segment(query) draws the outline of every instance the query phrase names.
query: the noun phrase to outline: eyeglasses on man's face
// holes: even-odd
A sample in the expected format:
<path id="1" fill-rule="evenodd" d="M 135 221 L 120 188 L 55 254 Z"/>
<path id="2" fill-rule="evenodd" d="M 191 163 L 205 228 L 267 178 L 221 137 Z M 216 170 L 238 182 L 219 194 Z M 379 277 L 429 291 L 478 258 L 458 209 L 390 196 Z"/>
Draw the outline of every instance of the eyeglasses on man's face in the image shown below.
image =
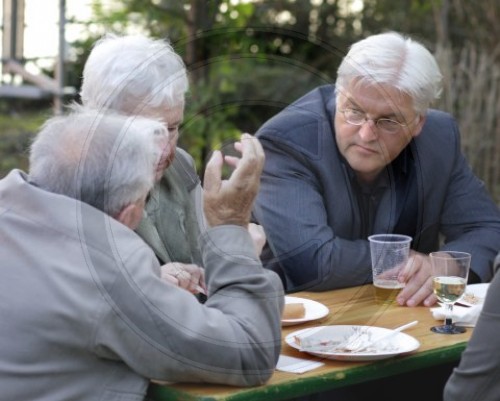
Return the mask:
<path id="1" fill-rule="evenodd" d="M 398 132 L 403 127 L 407 126 L 412 123 L 406 124 L 392 119 L 386 118 L 380 118 L 376 119 L 368 118 L 363 111 L 351 108 L 347 108 L 339 110 L 344 116 L 345 121 L 349 124 L 357 126 L 361 126 L 362 125 L 370 120 L 373 121 L 377 129 L 390 134 L 394 134 Z"/>

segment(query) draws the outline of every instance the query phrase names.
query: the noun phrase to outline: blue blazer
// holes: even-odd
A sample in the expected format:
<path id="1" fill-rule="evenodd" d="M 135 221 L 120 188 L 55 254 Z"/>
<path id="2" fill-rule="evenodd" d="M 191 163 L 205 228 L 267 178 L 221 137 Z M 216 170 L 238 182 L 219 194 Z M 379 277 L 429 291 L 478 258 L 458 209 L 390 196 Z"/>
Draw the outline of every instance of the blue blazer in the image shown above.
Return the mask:
<path id="1" fill-rule="evenodd" d="M 337 149 L 333 121 L 335 110 L 334 86 L 329 85 L 315 89 L 287 107 L 263 125 L 257 133 L 266 153 L 266 162 L 254 211 L 254 218 L 265 228 L 269 247 L 263 255 L 266 265 L 281 274 L 288 292 L 303 290 L 324 290 L 368 283 L 372 281 L 369 245 L 365 236 L 357 198 L 352 186 L 348 167 Z M 456 121 L 447 113 L 429 109 L 423 130 L 386 169 L 389 185 L 383 194 L 376 214 L 373 233 L 404 233 L 413 237 L 412 248 L 426 254 L 437 249 L 466 251 L 472 253 L 472 269 L 483 282 L 492 279 L 492 262 L 500 247 L 500 211 L 487 192 L 483 183 L 474 175 L 461 151 L 459 130 Z"/>

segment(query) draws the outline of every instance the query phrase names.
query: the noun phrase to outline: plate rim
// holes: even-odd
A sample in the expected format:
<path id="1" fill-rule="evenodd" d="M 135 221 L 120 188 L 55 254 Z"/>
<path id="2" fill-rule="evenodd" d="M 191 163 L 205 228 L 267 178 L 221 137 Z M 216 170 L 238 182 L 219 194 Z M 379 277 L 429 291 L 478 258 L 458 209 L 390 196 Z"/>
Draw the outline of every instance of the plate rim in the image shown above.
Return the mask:
<path id="1" fill-rule="evenodd" d="M 406 354 L 417 350 L 421 345 L 420 341 L 416 338 L 406 333 L 400 332 L 396 335 L 405 337 L 414 342 L 414 347 L 410 349 L 402 351 L 397 351 L 385 353 L 345 353 L 338 352 L 332 353 L 318 352 L 300 351 L 298 345 L 293 341 L 294 345 L 291 344 L 290 338 L 304 331 L 329 327 L 365 327 L 371 329 L 381 329 L 385 331 L 393 331 L 393 329 L 378 326 L 360 325 L 335 324 L 331 325 L 316 326 L 300 329 L 288 334 L 285 338 L 285 343 L 289 346 L 300 352 L 306 352 L 312 355 L 330 359 L 335 359 L 347 361 L 349 360 L 354 361 L 365 361 L 383 359 L 389 358 L 398 355 Z"/>

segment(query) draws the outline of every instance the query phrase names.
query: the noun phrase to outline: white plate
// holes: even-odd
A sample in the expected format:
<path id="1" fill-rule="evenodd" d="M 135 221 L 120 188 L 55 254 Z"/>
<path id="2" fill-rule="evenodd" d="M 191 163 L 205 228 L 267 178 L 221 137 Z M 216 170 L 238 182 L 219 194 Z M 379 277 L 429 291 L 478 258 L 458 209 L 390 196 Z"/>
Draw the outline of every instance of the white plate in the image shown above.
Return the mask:
<path id="1" fill-rule="evenodd" d="M 370 361 L 384 359 L 414 351 L 420 347 L 420 342 L 412 336 L 401 332 L 393 335 L 385 344 L 383 339 L 380 343 L 381 349 L 377 351 L 345 352 L 305 351 L 311 354 L 329 359 L 348 361 Z M 296 341 L 296 336 L 312 335 L 316 334 L 319 338 L 337 343 L 344 341 L 357 330 L 361 330 L 368 335 L 372 339 L 376 339 L 391 333 L 394 330 L 379 327 L 365 326 L 339 325 L 334 325 L 330 326 L 318 326 L 297 331 L 289 334 L 285 339 L 286 343 L 290 346 L 300 351 L 302 349 Z"/>
<path id="2" fill-rule="evenodd" d="M 305 315 L 303 318 L 295 319 L 281 319 L 282 326 L 287 326 L 294 325 L 317 320 L 322 318 L 328 315 L 329 309 L 324 305 L 318 302 L 308 299 L 290 296 L 285 296 L 285 303 L 300 303 L 304 304 L 305 310 Z"/>
<path id="3" fill-rule="evenodd" d="M 463 297 L 456 303 L 468 306 L 479 305 L 483 303 L 486 296 L 487 291 L 489 287 L 489 283 L 480 283 L 476 284 L 467 285 L 465 293 Z"/>

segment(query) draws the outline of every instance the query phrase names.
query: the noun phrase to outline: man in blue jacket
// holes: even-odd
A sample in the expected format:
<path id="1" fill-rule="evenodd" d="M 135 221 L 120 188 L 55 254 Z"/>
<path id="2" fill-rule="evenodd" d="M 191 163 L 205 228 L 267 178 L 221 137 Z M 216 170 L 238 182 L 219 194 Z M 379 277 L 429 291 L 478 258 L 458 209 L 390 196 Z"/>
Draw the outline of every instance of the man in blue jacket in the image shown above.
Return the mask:
<path id="1" fill-rule="evenodd" d="M 414 306 L 422 303 L 428 307 L 436 302 L 431 286 L 428 253 L 439 249 L 464 251 L 472 254 L 471 282 L 491 280 L 493 260 L 500 247 L 500 213 L 480 180 L 474 175 L 461 151 L 459 130 L 455 120 L 446 113 L 429 109 L 431 103 L 441 92 L 441 73 L 433 56 L 424 46 L 397 33 L 390 32 L 371 36 L 353 45 L 339 67 L 335 87 L 329 85 L 315 89 L 290 105 L 263 125 L 257 134 L 265 150 L 266 160 L 254 216 L 265 229 L 272 257 L 267 258 L 267 265 L 280 273 L 288 292 L 303 290 L 318 291 L 364 284 L 372 281 L 368 236 L 375 233 L 397 233 L 410 235 L 413 239 L 410 260 L 399 280 L 406 285 L 396 298 L 401 305 Z"/>

